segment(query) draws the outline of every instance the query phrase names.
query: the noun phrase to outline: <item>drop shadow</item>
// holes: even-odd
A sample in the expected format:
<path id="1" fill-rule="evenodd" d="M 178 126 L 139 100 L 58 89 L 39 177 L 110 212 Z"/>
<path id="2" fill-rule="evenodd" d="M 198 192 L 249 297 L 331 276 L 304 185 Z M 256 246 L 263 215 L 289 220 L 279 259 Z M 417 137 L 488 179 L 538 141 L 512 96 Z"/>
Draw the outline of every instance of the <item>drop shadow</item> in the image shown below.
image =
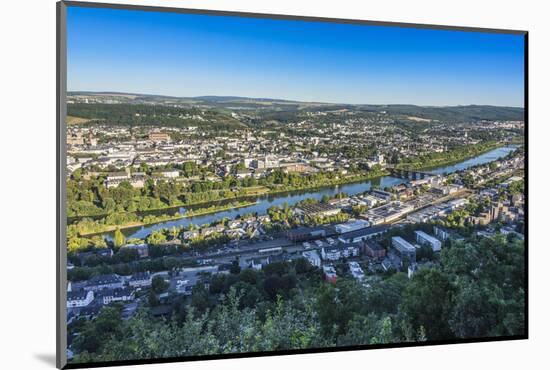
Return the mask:
<path id="1" fill-rule="evenodd" d="M 50 366 L 55 368 L 56 366 L 56 355 L 54 354 L 49 353 L 45 354 L 46 353 L 43 353 L 39 354 L 34 354 L 34 357 L 40 361 Z"/>

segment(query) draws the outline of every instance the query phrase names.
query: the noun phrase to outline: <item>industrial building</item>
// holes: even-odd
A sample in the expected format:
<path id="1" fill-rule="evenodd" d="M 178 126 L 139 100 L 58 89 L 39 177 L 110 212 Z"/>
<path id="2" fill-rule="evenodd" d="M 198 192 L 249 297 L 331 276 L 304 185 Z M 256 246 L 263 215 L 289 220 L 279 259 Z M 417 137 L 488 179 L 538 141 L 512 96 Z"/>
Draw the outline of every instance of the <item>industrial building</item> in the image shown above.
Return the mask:
<path id="1" fill-rule="evenodd" d="M 301 215 L 308 216 L 323 216 L 323 217 L 336 215 L 341 212 L 341 209 L 326 203 L 314 203 L 310 204 L 302 204 L 295 208 L 296 213 Z"/>
<path id="2" fill-rule="evenodd" d="M 414 206 L 399 202 L 392 202 L 385 205 L 375 208 L 369 210 L 365 213 L 361 214 L 361 217 L 369 221 L 373 225 L 377 225 L 383 223 L 388 223 L 393 221 L 414 210 Z"/>
<path id="3" fill-rule="evenodd" d="M 372 195 L 376 197 L 385 201 L 390 201 L 392 197 L 392 194 L 386 191 L 381 190 L 377 189 L 373 189 L 371 192 Z"/>
<path id="4" fill-rule="evenodd" d="M 350 220 L 346 222 L 341 224 L 335 225 L 335 229 L 338 234 L 341 234 L 351 232 L 365 228 L 369 227 L 370 223 L 366 220 L 362 220 L 350 219 Z"/>
<path id="5" fill-rule="evenodd" d="M 288 239 L 294 242 L 300 242 L 327 236 L 326 228 L 322 227 L 299 227 L 299 228 L 288 230 L 287 235 Z"/>
<path id="6" fill-rule="evenodd" d="M 386 225 L 378 225 L 380 226 L 375 226 L 361 229 L 347 233 L 341 234 L 339 235 L 338 240 L 343 243 L 355 243 L 367 240 L 381 235 L 386 232 L 390 227 Z"/>

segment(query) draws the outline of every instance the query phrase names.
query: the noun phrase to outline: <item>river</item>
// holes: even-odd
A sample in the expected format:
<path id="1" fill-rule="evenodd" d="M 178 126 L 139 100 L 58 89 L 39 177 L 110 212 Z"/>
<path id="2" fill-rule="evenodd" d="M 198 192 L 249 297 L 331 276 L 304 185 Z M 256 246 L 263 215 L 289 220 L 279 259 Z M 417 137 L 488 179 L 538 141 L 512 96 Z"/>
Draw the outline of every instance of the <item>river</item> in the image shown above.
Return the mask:
<path id="1" fill-rule="evenodd" d="M 482 165 L 499 159 L 506 156 L 517 148 L 517 146 L 507 146 L 505 147 L 501 147 L 482 154 L 476 157 L 460 162 L 456 164 L 445 166 L 434 169 L 427 171 L 434 174 L 448 174 L 464 170 L 478 165 Z"/>
<path id="2" fill-rule="evenodd" d="M 199 225 L 208 224 L 226 218 L 232 219 L 239 215 L 254 213 L 262 214 L 266 214 L 268 209 L 273 206 L 283 206 L 285 203 L 291 206 L 302 200 L 309 198 L 314 198 L 320 201 L 324 195 L 333 196 L 339 193 L 345 193 L 349 195 L 354 195 L 363 193 L 370 190 L 374 185 L 380 188 L 391 187 L 406 182 L 406 180 L 390 176 L 385 176 L 380 178 L 374 179 L 368 181 L 318 189 L 261 196 L 254 199 L 257 203 L 250 206 L 203 215 L 186 218 L 133 228 L 122 230 L 127 238 L 136 238 L 143 239 L 148 236 L 151 232 L 158 229 L 185 226 L 190 224 Z M 448 174 L 491 162 L 506 156 L 517 148 L 516 146 L 508 146 L 498 148 L 462 162 L 429 170 L 430 173 L 437 174 Z M 173 210 L 173 212 L 186 213 L 184 207 Z M 112 233 L 108 233 L 104 235 L 109 240 Z"/>

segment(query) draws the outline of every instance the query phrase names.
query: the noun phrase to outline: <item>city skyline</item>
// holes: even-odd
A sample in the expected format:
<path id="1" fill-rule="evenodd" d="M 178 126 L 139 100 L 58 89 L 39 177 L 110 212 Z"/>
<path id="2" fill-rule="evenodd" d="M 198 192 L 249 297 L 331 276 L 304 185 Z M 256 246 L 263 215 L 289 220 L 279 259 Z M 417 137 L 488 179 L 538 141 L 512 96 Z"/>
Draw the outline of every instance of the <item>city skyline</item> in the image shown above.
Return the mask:
<path id="1" fill-rule="evenodd" d="M 523 35 L 420 29 L 383 26 L 359 25 L 221 16 L 79 8 L 75 7 L 68 11 L 68 89 L 74 91 L 105 91 L 186 97 L 207 96 L 232 96 L 344 104 L 411 104 L 424 106 L 489 105 L 523 107 L 524 95 Z"/>

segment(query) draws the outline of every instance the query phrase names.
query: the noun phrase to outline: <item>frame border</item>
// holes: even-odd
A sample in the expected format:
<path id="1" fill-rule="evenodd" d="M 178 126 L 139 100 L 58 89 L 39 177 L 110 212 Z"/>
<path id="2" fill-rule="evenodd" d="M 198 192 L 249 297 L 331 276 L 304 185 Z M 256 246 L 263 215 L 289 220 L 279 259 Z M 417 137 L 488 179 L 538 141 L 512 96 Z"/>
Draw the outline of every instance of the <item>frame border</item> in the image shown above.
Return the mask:
<path id="1" fill-rule="evenodd" d="M 56 314 L 56 368 L 61 369 L 71 369 L 182 362 L 187 362 L 228 359 L 337 352 L 378 349 L 415 347 L 494 342 L 529 339 L 529 288 L 528 251 L 529 247 L 528 198 L 529 189 L 528 174 L 528 133 L 529 129 L 528 118 L 528 64 L 529 60 L 528 45 L 528 30 L 519 30 L 473 27 L 364 20 L 246 12 L 157 6 L 136 5 L 62 0 L 56 3 L 56 37 L 57 55 L 56 72 L 57 78 L 56 115 L 57 123 L 56 160 L 57 164 L 56 173 L 57 178 L 56 191 L 57 200 L 56 241 Z M 67 81 L 67 7 L 97 8 L 141 11 L 220 16 L 243 17 L 266 19 L 363 25 L 439 30 L 522 35 L 524 39 L 524 151 L 525 212 L 524 219 L 525 255 L 524 262 L 525 278 L 524 331 L 523 335 L 443 340 L 419 342 L 410 342 L 318 348 L 298 350 L 265 351 L 228 354 L 205 355 L 82 363 L 68 364 L 66 350 L 67 341 L 66 310 L 67 258 L 65 245 L 66 241 L 66 107 Z"/>
<path id="2" fill-rule="evenodd" d="M 189 14 L 224 16 L 259 18 L 281 20 L 289 20 L 315 22 L 364 25 L 389 26 L 407 28 L 444 30 L 473 32 L 477 32 L 521 35 L 529 33 L 525 30 L 487 28 L 479 27 L 442 25 L 384 21 L 362 20 L 358 19 L 321 17 L 292 15 L 261 13 L 231 11 L 189 8 L 139 5 L 134 5 L 110 3 L 90 2 L 66 0 L 59 1 L 67 6 L 90 8 L 97 8 L 140 11 L 150 11 Z"/>
<path id="3" fill-rule="evenodd" d="M 57 164 L 56 173 L 57 180 L 56 189 L 56 226 L 57 230 L 56 235 L 56 300 L 57 304 L 56 311 L 56 368 L 63 368 L 67 363 L 67 317 L 66 313 L 67 281 L 66 224 L 67 220 L 66 215 L 66 131 L 67 59 L 67 29 L 66 25 L 67 13 L 67 5 L 60 1 L 56 5 L 57 22 L 56 27 L 56 71 L 57 77 L 56 88 L 57 92 L 56 103 L 56 115 L 57 120 L 56 129 L 57 133 L 56 144 L 56 160 Z"/>

